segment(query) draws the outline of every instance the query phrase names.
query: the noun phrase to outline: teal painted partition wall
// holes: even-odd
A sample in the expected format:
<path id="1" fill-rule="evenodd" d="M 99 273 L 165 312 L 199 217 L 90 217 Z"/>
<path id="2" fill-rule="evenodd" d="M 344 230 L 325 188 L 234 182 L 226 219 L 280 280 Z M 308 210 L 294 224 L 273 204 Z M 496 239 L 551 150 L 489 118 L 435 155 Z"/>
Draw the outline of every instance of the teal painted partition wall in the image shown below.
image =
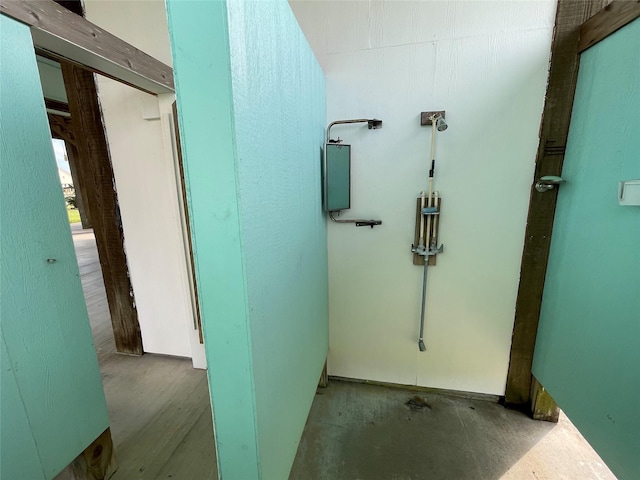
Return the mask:
<path id="1" fill-rule="evenodd" d="M 235 2 L 168 0 L 168 8 L 188 196 L 218 454 L 221 479 L 287 479 L 326 357 L 328 346 L 327 267 L 326 226 L 322 213 L 320 166 L 325 123 L 324 76 L 286 1 Z"/>
<path id="2" fill-rule="evenodd" d="M 640 394 L 640 206 L 618 206 L 617 199 L 618 180 L 640 179 L 640 20 L 636 20 L 582 54 L 577 88 L 563 172 L 567 183 L 560 186 L 552 243 L 533 367 L 532 371 L 617 476 L 623 480 L 640 478 L 640 414 L 638 409 Z"/>
<path id="3" fill-rule="evenodd" d="M 1 412 L 0 475 L 1 479 L 50 479 L 66 466 L 109 426 L 106 405 L 63 197 L 57 171 L 29 27 L 0 15 L 0 233 L 0 332 L 2 352 L 0 406 Z"/>

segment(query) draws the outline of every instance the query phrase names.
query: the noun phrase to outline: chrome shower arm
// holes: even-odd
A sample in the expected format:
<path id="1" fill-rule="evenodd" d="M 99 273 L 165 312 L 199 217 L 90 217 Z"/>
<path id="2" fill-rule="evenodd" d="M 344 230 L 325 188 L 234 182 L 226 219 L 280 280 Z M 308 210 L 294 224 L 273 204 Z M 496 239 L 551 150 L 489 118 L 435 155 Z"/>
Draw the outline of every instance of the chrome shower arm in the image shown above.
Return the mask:
<path id="1" fill-rule="evenodd" d="M 328 125 L 327 130 L 327 136 L 326 140 L 328 144 L 331 138 L 330 135 L 330 131 L 333 126 L 339 124 L 367 123 L 369 129 L 376 129 L 381 127 L 383 121 L 376 119 L 351 119 L 349 120 L 340 120 L 332 122 Z"/>

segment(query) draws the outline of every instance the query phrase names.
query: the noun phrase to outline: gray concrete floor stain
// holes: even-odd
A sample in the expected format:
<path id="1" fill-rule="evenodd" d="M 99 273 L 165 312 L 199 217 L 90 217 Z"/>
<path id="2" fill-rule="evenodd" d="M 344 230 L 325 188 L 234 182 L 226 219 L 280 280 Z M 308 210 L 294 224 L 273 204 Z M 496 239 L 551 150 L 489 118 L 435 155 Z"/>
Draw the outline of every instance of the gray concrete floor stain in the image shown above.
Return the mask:
<path id="1" fill-rule="evenodd" d="M 601 460 L 564 416 L 558 425 L 534 421 L 522 413 L 509 410 L 494 402 L 369 385 L 334 381 L 316 396 L 289 480 L 422 480 L 557 479 L 585 480 L 589 479 L 610 480 L 615 479 Z"/>

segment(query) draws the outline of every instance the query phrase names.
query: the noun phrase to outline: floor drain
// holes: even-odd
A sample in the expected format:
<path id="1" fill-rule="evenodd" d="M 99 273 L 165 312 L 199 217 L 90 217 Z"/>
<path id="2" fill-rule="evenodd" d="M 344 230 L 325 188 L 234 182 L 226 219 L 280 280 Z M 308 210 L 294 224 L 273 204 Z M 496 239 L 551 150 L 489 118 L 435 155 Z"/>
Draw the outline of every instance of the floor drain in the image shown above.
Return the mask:
<path id="1" fill-rule="evenodd" d="M 405 404 L 411 411 L 421 411 L 425 409 L 430 410 L 431 406 L 420 396 L 414 396 L 408 400 Z"/>

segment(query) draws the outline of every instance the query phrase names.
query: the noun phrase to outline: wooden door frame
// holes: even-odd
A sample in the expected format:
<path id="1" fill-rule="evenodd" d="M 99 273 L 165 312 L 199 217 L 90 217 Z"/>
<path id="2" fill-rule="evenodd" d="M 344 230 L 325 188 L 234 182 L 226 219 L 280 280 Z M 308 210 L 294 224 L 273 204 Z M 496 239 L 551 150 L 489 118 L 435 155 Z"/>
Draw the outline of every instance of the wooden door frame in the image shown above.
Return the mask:
<path id="1" fill-rule="evenodd" d="M 132 355 L 142 355 L 144 351 L 134 294 L 129 271 L 124 241 L 124 236 L 113 170 L 93 73 L 66 62 L 61 62 L 62 71 L 71 117 L 71 122 L 79 159 L 77 163 L 80 182 L 84 185 L 89 199 L 88 206 L 95 236 L 103 277 L 117 352 Z"/>
<path id="2" fill-rule="evenodd" d="M 640 0 L 625 1 L 593 0 L 558 0 L 554 36 L 552 43 L 548 85 L 540 130 L 540 139 L 537 153 L 535 173 L 532 184 L 517 298 L 509 367 L 505 392 L 505 406 L 531 412 L 536 419 L 557 421 L 558 408 L 534 377 L 531 372 L 551 240 L 557 197 L 557 189 L 542 193 L 536 191 L 534 185 L 537 179 L 544 175 L 561 175 L 578 74 L 580 53 L 640 16 Z"/>
<path id="3" fill-rule="evenodd" d="M 172 68 L 82 17 L 80 1 L 50 0 L 0 0 L 0 13 L 12 18 L 30 27 L 35 48 L 55 58 L 69 62 L 83 69 L 106 76 L 115 80 L 151 94 L 171 93 L 175 92 Z"/>
<path id="4" fill-rule="evenodd" d="M 84 183 L 80 180 L 77 163 L 79 155 L 78 154 L 76 141 L 72 130 L 71 121 L 68 104 L 61 102 L 53 101 L 45 97 L 45 105 L 47 109 L 47 115 L 52 138 L 64 141 L 67 159 L 73 183 L 76 202 L 76 207 L 79 213 L 83 230 L 92 228 L 88 213 L 88 209 L 85 208 L 86 200 L 86 193 L 84 187 Z"/>
<path id="5" fill-rule="evenodd" d="M 85 19 L 81 2 L 65 0 L 0 0 L 0 13 L 29 26 L 36 51 L 40 54 L 60 61 L 68 100 L 68 109 L 71 115 L 70 136 L 77 151 L 77 173 L 89 196 L 88 207 L 96 238 L 110 312 L 117 352 L 138 355 L 143 353 L 142 339 L 127 262 L 120 214 L 111 161 L 93 74 L 98 73 L 151 94 L 174 92 L 173 73 L 171 68 Z"/>
<path id="6" fill-rule="evenodd" d="M 142 355 L 144 351 L 133 289 L 130 279 L 114 176 L 105 132 L 101 117 L 93 74 L 61 60 L 61 67 L 69 104 L 58 102 L 54 104 L 45 98 L 45 107 L 67 115 L 47 113 L 52 137 L 64 140 L 81 217 L 83 229 L 89 225 L 88 218 L 93 217 L 97 220 L 89 226 L 94 230 L 104 285 L 109 308 L 115 344 L 117 352 L 132 355 Z"/>

